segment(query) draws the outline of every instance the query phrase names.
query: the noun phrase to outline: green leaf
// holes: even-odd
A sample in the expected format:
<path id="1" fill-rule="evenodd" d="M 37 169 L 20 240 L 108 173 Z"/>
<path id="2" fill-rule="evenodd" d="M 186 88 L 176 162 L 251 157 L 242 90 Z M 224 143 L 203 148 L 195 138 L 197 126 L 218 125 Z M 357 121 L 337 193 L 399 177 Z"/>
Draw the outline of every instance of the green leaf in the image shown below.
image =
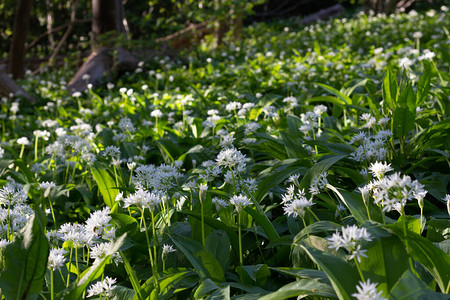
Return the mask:
<path id="1" fill-rule="evenodd" d="M 123 263 L 129 279 L 132 285 L 134 292 L 133 298 L 134 296 L 138 297 L 136 298 L 140 300 L 144 299 L 141 294 L 141 287 L 136 272 L 131 266 L 128 260 L 124 254 L 119 250 L 120 255 L 123 261 Z"/>
<path id="2" fill-rule="evenodd" d="M 359 282 L 360 278 L 357 271 L 350 264 L 343 260 L 334 256 L 327 254 L 313 248 L 308 247 L 301 245 L 299 246 L 304 249 L 309 256 L 326 274 L 330 280 L 333 287 L 339 299 L 352 299 L 351 294 L 356 291 L 356 287 Z"/>
<path id="3" fill-rule="evenodd" d="M 230 258 L 230 241 L 228 237 L 224 231 L 220 230 L 216 230 L 208 235 L 206 238 L 205 245 L 208 250 L 212 253 L 217 260 L 221 266 L 223 270 L 225 270 Z"/>
<path id="4" fill-rule="evenodd" d="M 415 125 L 416 108 L 416 104 L 414 92 L 411 86 L 409 86 L 403 90 L 399 97 L 396 109 L 395 109 L 393 117 L 393 124 L 394 136 L 398 138 L 402 138 L 406 136 L 410 130 L 414 129 Z"/>
<path id="5" fill-rule="evenodd" d="M 352 103 L 351 99 L 350 98 L 339 91 L 325 84 L 319 83 L 314 83 L 317 85 L 321 87 L 330 93 L 338 97 L 343 103 L 347 104 L 347 105 Z"/>
<path id="6" fill-rule="evenodd" d="M 259 298 L 261 300 L 274 300 L 285 299 L 293 297 L 302 296 L 316 296 L 325 297 L 333 299 L 336 299 L 337 297 L 333 289 L 330 285 L 326 284 L 310 279 L 300 279 L 300 280 L 287 284 L 276 291 Z"/>
<path id="7" fill-rule="evenodd" d="M 230 300 L 230 287 L 229 285 L 227 286 L 222 288 L 216 291 L 206 299 L 211 300 Z"/>
<path id="8" fill-rule="evenodd" d="M 429 61 L 423 60 L 424 67 L 424 71 L 419 80 L 417 85 L 416 96 L 416 105 L 418 106 L 422 105 L 425 100 L 425 99 L 429 92 L 432 76 L 431 68 L 431 64 Z"/>
<path id="9" fill-rule="evenodd" d="M 450 296 L 435 292 L 427 286 L 427 284 L 418 278 L 408 269 L 404 273 L 401 277 L 398 282 L 393 288 L 390 293 L 389 298 L 391 300 L 429 300 L 427 299 L 440 300 L 449 299 Z"/>
<path id="10" fill-rule="evenodd" d="M 274 227 L 272 223 L 265 214 L 262 210 L 257 211 L 248 206 L 244 208 L 244 210 L 255 219 L 256 223 L 260 225 L 263 229 L 267 236 L 270 242 L 275 242 L 279 237 L 279 236 Z"/>
<path id="11" fill-rule="evenodd" d="M 109 174 L 106 169 L 100 168 L 96 166 L 91 166 L 91 170 L 94 178 L 98 185 L 101 194 L 105 203 L 108 207 L 112 208 L 115 202 L 115 197 L 119 194 L 119 190 L 118 190 L 114 180 Z"/>
<path id="12" fill-rule="evenodd" d="M 49 244 L 45 232 L 46 217 L 42 211 L 37 209 L 34 215 L 32 215 L 25 226 L 20 232 L 16 234 L 11 244 L 7 245 L 3 251 L 3 257 L 5 264 L 5 268 L 0 275 L 0 284 L 1 292 L 5 295 L 7 299 L 36 299 L 41 291 L 43 286 L 45 274 L 47 270 L 47 263 L 49 251 Z"/>
<path id="13" fill-rule="evenodd" d="M 312 179 L 316 177 L 320 174 L 327 171 L 331 166 L 337 162 L 347 156 L 345 155 L 340 155 L 338 156 L 334 156 L 326 158 L 318 162 L 312 167 L 309 169 L 299 184 L 299 189 L 303 189 L 308 190 Z"/>
<path id="14" fill-rule="evenodd" d="M 267 279 L 270 275 L 270 271 L 267 265 L 265 264 L 257 264 L 259 265 L 238 266 L 236 270 L 240 277 L 242 283 L 251 284 L 255 284 L 262 287 L 264 286 L 267 280 Z"/>
<path id="15" fill-rule="evenodd" d="M 312 279 L 318 281 L 320 281 L 324 283 L 331 284 L 328 277 L 326 275 L 323 271 L 312 269 L 298 268 L 276 267 L 271 267 L 270 269 L 281 273 L 284 274 L 296 277 L 300 279 Z"/>
<path id="16" fill-rule="evenodd" d="M 368 216 L 367 215 L 365 206 L 361 197 L 359 197 L 343 189 L 338 189 L 328 183 L 326 187 L 333 191 L 339 198 L 349 209 L 355 219 L 361 224 L 368 220 Z"/>
<path id="17" fill-rule="evenodd" d="M 258 202 L 259 202 L 268 194 L 269 190 L 285 180 L 292 174 L 297 173 L 304 174 L 304 170 L 306 167 L 310 167 L 311 163 L 310 160 L 302 159 L 288 159 L 281 162 L 272 167 L 265 170 L 260 176 L 264 176 L 262 180 L 259 182 L 257 191 L 255 197 Z"/>
<path id="18" fill-rule="evenodd" d="M 205 280 L 209 278 L 214 281 L 221 282 L 225 280 L 225 275 L 223 270 L 219 263 L 215 258 L 208 250 L 195 240 L 187 238 L 182 236 L 176 235 L 172 235 L 171 238 L 174 243 L 177 247 L 183 253 L 193 266 L 196 271 L 201 279 Z"/>
<path id="19" fill-rule="evenodd" d="M 384 291 L 384 294 L 389 294 L 389 292 L 403 273 L 409 267 L 408 262 L 408 257 L 403 244 L 396 236 L 391 234 L 380 228 L 375 228 L 370 232 L 374 240 L 367 249 L 367 258 L 362 258 L 360 266 L 362 270 L 368 273 L 371 280 L 379 283 L 378 288 Z"/>
<path id="20" fill-rule="evenodd" d="M 300 240 L 305 237 L 309 234 L 311 235 L 316 233 L 327 232 L 329 231 L 334 232 L 342 226 L 340 224 L 329 221 L 318 221 L 307 226 L 307 228 L 302 229 L 295 237 L 293 241 L 295 243 L 296 243 Z"/>
<path id="21" fill-rule="evenodd" d="M 200 299 L 202 298 L 212 291 L 219 289 L 219 285 L 218 287 L 212 280 L 208 278 L 208 279 L 205 280 L 199 285 L 194 294 L 194 299 Z"/>
<path id="22" fill-rule="evenodd" d="M 100 277 L 104 272 L 105 265 L 110 261 L 110 257 L 113 253 L 117 252 L 124 241 L 126 236 L 126 232 L 114 242 L 111 245 L 104 258 L 100 261 L 95 262 L 92 266 L 87 269 L 79 276 L 79 280 L 67 289 L 63 291 L 57 296 L 60 300 L 62 298 L 65 300 L 77 300 L 82 298 L 83 293 L 91 282 L 96 279 Z"/>
<path id="23" fill-rule="evenodd" d="M 136 232 L 138 227 L 138 223 L 135 218 L 132 217 L 126 214 L 118 213 L 112 213 L 109 215 L 113 218 L 112 219 L 116 224 L 121 232 L 127 232 L 128 235 L 131 236 Z"/>
<path id="24" fill-rule="evenodd" d="M 384 79 L 382 88 L 384 104 L 393 112 L 396 108 L 396 104 L 398 96 L 398 86 L 395 74 L 391 68 L 388 68 Z"/>
<path id="25" fill-rule="evenodd" d="M 204 216 L 204 222 L 209 226 L 217 230 L 219 229 L 225 231 L 229 239 L 233 249 L 235 252 L 237 256 L 238 254 L 238 244 L 239 242 L 238 237 L 236 233 L 234 228 L 230 227 L 223 223 L 213 218 L 208 216 Z M 182 211 L 183 214 L 186 214 L 194 217 L 199 220 L 201 220 L 201 216 L 200 214 L 189 211 Z"/>
<path id="26" fill-rule="evenodd" d="M 424 266 L 433 276 L 442 291 L 448 291 L 450 284 L 450 256 L 445 253 L 439 248 L 432 243 L 432 242 L 418 234 L 408 230 L 406 237 L 405 235 L 402 223 L 392 224 L 383 226 L 396 234 L 406 246 L 406 241 L 410 249 L 410 253 L 413 258 Z"/>
<path id="27" fill-rule="evenodd" d="M 132 289 L 122 286 L 116 286 L 114 289 L 113 293 L 113 297 L 109 298 L 112 300 L 129 300 L 133 299 L 135 295 L 135 291 Z"/>

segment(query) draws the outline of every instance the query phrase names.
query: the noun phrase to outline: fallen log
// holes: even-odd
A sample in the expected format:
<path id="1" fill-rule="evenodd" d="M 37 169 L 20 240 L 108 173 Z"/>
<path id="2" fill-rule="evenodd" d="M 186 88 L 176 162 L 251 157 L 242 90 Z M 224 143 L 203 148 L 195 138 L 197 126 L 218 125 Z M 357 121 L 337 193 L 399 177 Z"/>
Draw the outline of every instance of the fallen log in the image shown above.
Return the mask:
<path id="1" fill-rule="evenodd" d="M 8 75 L 5 70 L 5 66 L 0 66 L 0 95 L 7 96 L 5 97 L 9 97 L 12 95 L 18 97 L 22 97 L 26 99 L 28 101 L 32 103 L 36 101 L 36 98 L 27 92 L 21 87 L 14 82 Z"/>
<path id="2" fill-rule="evenodd" d="M 310 24 L 316 22 L 320 20 L 328 19 L 328 18 L 336 16 L 340 14 L 345 10 L 343 6 L 340 4 L 336 4 L 334 5 L 329 7 L 321 10 L 300 20 L 301 25 L 302 24 Z"/>
<path id="3" fill-rule="evenodd" d="M 117 48 L 103 47 L 91 53 L 69 82 L 67 89 L 73 92 L 80 92 L 86 90 L 88 84 L 92 84 L 93 87 L 99 86 L 105 81 L 110 80 L 119 73 L 136 68 L 138 64 L 138 60 L 127 50 L 121 47 Z"/>

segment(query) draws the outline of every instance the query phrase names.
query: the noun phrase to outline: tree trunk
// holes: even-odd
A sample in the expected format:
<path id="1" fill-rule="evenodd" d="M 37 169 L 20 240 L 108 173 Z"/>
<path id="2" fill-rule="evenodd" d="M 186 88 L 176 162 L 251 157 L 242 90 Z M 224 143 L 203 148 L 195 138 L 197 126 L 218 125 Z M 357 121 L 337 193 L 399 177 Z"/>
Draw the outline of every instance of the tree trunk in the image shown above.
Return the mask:
<path id="1" fill-rule="evenodd" d="M 139 61 L 128 51 L 121 47 L 117 47 L 114 42 L 102 40 L 101 35 L 111 33 L 113 37 L 126 36 L 125 19 L 123 6 L 121 0 L 92 0 L 92 7 L 93 14 L 92 25 L 92 33 L 91 42 L 93 51 L 70 81 L 67 88 L 73 92 L 86 90 L 88 83 L 95 87 L 99 85 L 106 79 L 111 79 L 112 75 L 116 75 L 122 71 L 135 68 Z M 89 75 L 87 80 L 84 75 Z"/>
<path id="2" fill-rule="evenodd" d="M 122 34 L 126 35 L 126 30 L 124 24 L 126 24 L 123 7 L 121 0 L 93 0 L 92 3 L 93 18 L 92 25 L 92 45 L 94 49 L 102 46 L 99 40 L 99 36 L 106 33 L 113 32 L 115 36 Z"/>
<path id="3" fill-rule="evenodd" d="M 25 69 L 24 64 L 25 50 L 25 46 L 26 38 L 28 30 L 28 22 L 30 15 L 31 10 L 32 0 L 19 0 L 18 3 L 14 20 L 13 34 L 11 44 L 9 56 L 8 72 L 12 75 L 14 79 L 20 78 L 24 78 Z"/>

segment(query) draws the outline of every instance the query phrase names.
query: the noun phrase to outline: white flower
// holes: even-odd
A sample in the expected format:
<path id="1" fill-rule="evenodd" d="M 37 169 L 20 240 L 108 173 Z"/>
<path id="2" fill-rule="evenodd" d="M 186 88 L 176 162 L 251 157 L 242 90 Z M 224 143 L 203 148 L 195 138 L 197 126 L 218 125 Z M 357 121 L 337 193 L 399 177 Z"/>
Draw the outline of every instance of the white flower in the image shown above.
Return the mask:
<path id="1" fill-rule="evenodd" d="M 364 282 L 360 281 L 358 286 L 356 288 L 358 292 L 357 293 L 353 293 L 352 296 L 356 298 L 358 300 L 387 300 L 387 298 L 384 298 L 381 291 L 377 293 L 377 283 L 371 283 L 369 278 L 366 282 Z"/>
<path id="2" fill-rule="evenodd" d="M 443 199 L 446 203 L 447 208 L 449 216 L 450 214 L 450 194 L 446 194 L 446 195 Z"/>
<path id="3" fill-rule="evenodd" d="M 124 208 L 126 208 L 132 205 L 134 205 L 138 207 L 139 208 L 147 208 L 151 211 L 155 211 L 155 210 L 157 206 L 162 200 L 159 194 L 145 190 L 141 189 L 138 189 L 135 193 L 131 195 L 124 199 Z"/>
<path id="4" fill-rule="evenodd" d="M 365 254 L 366 250 L 361 250 L 359 243 L 363 240 L 367 241 L 371 241 L 372 239 L 371 235 L 367 232 L 366 228 L 359 228 L 355 225 L 344 227 L 342 229 L 342 233 L 337 232 L 327 239 L 329 243 L 329 248 L 337 250 L 340 248 L 345 248 L 350 254 L 349 260 L 355 258 L 360 262 L 361 256 L 367 257 Z"/>
<path id="5" fill-rule="evenodd" d="M 4 239 L 0 239 L 0 251 L 4 249 L 5 247 L 11 243 L 12 242 L 7 241 L 9 240 Z"/>
<path id="6" fill-rule="evenodd" d="M 247 196 L 241 194 L 239 195 L 234 195 L 234 196 L 230 198 L 230 203 L 235 206 L 237 211 L 240 212 L 241 212 L 243 208 L 251 204 L 252 203 Z"/>
<path id="7" fill-rule="evenodd" d="M 150 115 L 152 116 L 150 117 L 161 118 L 163 116 L 163 112 L 162 114 L 161 110 L 157 109 L 155 110 L 153 110 Z"/>
<path id="8" fill-rule="evenodd" d="M 162 251 L 162 255 L 163 259 L 167 256 L 168 253 L 174 252 L 177 250 L 175 249 L 174 249 L 172 245 L 170 245 L 164 244 L 163 247 Z"/>
<path id="9" fill-rule="evenodd" d="M 217 197 L 213 197 L 212 199 L 212 203 L 215 204 L 216 208 L 217 212 L 218 211 L 223 207 L 227 207 L 229 204 L 224 200 Z"/>
<path id="10" fill-rule="evenodd" d="M 30 144 L 30 142 L 27 137 L 20 137 L 22 138 L 17 139 L 17 143 L 20 145 L 24 145 L 25 146 Z"/>
<path id="11" fill-rule="evenodd" d="M 377 177 L 377 179 L 381 180 L 387 172 L 389 172 L 393 170 L 390 165 L 391 164 L 387 164 L 387 162 L 381 163 L 383 162 L 376 162 L 371 164 L 369 168 L 369 169 L 373 175 Z"/>
<path id="12" fill-rule="evenodd" d="M 301 198 L 297 198 L 292 201 L 287 203 L 283 206 L 284 212 L 285 215 L 286 213 L 289 217 L 291 214 L 295 219 L 298 215 L 302 218 L 304 217 L 306 209 L 314 204 L 311 199 L 307 199 L 304 197 L 299 197 Z"/>
<path id="13" fill-rule="evenodd" d="M 60 268 L 63 267 L 66 261 L 65 255 L 67 254 L 67 251 L 61 248 L 62 249 L 57 248 L 51 249 L 48 258 L 47 268 L 54 272 L 55 270 Z"/>
<path id="14" fill-rule="evenodd" d="M 108 298 L 113 296 L 113 291 L 115 288 L 116 279 L 107 276 L 103 281 L 100 281 L 90 286 L 86 297 L 90 297 L 98 295 L 108 297 Z"/>
<path id="15" fill-rule="evenodd" d="M 233 167 L 237 167 L 237 169 L 241 169 L 243 170 L 245 166 L 245 155 L 243 155 L 240 151 L 233 148 L 229 148 L 231 149 L 225 149 L 221 151 L 218 155 L 216 159 L 217 164 L 220 166 Z"/>
<path id="16" fill-rule="evenodd" d="M 111 211 L 109 207 L 104 207 L 103 210 L 99 210 L 94 212 L 90 214 L 90 217 L 86 220 L 86 224 L 85 228 L 88 233 L 94 235 L 94 236 L 103 235 L 105 230 L 112 224 L 108 223 L 113 219 L 109 215 Z"/>
<path id="17" fill-rule="evenodd" d="M 315 177 L 311 180 L 309 192 L 313 195 L 319 194 L 320 192 L 320 190 L 325 190 L 328 183 L 327 176 L 328 175 L 327 172 L 324 172 Z"/>
<path id="18" fill-rule="evenodd" d="M 49 188 L 57 188 L 57 185 L 53 182 L 42 182 L 38 184 L 40 185 L 39 186 L 38 189 L 45 190 L 47 190 Z"/>

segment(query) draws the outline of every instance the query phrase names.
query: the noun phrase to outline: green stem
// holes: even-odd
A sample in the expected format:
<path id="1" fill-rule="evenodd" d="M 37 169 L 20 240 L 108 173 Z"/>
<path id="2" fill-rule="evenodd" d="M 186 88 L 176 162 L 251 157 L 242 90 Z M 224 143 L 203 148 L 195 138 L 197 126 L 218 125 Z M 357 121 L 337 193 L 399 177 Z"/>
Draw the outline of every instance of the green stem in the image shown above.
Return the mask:
<path id="1" fill-rule="evenodd" d="M 237 213 L 238 221 L 238 230 L 239 248 L 239 254 L 240 266 L 243 266 L 242 248 L 242 244 L 241 229 L 241 223 L 240 212 Z"/>
<path id="2" fill-rule="evenodd" d="M 144 209 L 145 208 L 141 209 L 141 219 L 143 220 L 147 244 L 148 246 L 148 250 L 150 261 L 151 266 L 152 270 L 155 288 L 158 288 L 159 291 L 159 286 L 157 276 L 157 272 L 155 266 L 151 249 L 151 245 L 149 235 L 148 237 L 148 232 L 145 220 L 144 213 Z"/>
<path id="3" fill-rule="evenodd" d="M 202 245 L 205 246 L 205 236 L 204 219 L 204 206 L 202 201 L 200 201 L 201 203 L 201 227 L 202 241 Z"/>
<path id="4" fill-rule="evenodd" d="M 354 259 L 354 261 L 356 265 L 358 272 L 363 282 L 365 282 L 365 279 L 362 273 L 361 269 L 357 260 L 355 256 Z"/>
<path id="5" fill-rule="evenodd" d="M 25 146 L 26 145 L 22 145 L 19 157 L 19 159 L 22 159 L 23 154 Z"/>
<path id="6" fill-rule="evenodd" d="M 154 262 L 155 264 L 155 268 L 157 268 L 157 253 L 156 246 L 158 243 L 158 241 L 155 228 L 154 215 L 153 211 L 151 211 L 151 217 L 152 227 L 152 231 L 154 242 L 153 248 L 154 252 L 154 256 L 155 260 Z"/>
<path id="7" fill-rule="evenodd" d="M 419 274 L 415 271 L 414 264 L 414 263 L 411 257 L 409 243 L 407 235 L 407 230 L 408 232 L 406 221 L 405 219 L 402 223 L 403 223 L 403 228 L 405 239 L 406 251 L 407 249 L 409 263 L 411 271 L 419 278 L 420 278 Z M 402 205 L 401 211 L 401 215 L 404 216 L 405 216 L 404 208 Z"/>
<path id="8" fill-rule="evenodd" d="M 68 271 L 66 285 L 66 289 L 69 285 L 70 281 L 70 272 L 72 261 L 72 256 L 73 246 L 71 246 L 69 257 L 68 267 Z"/>
<path id="9" fill-rule="evenodd" d="M 36 135 L 35 144 L 35 161 L 39 160 L 38 159 L 38 139 L 39 139 Z"/>
<path id="10" fill-rule="evenodd" d="M 55 230 L 57 230 L 57 225 L 56 223 L 54 211 L 51 199 L 49 198 L 51 197 L 48 197 L 50 209 L 51 209 L 52 217 L 54 224 Z"/>

